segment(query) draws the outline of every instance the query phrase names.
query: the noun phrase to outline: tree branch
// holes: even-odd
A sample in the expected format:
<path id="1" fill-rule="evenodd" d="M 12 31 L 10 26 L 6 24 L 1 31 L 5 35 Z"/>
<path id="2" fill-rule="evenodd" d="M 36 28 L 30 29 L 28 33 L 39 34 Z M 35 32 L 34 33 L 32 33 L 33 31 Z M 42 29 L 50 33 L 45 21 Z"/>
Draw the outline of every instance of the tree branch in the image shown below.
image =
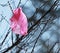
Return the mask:
<path id="1" fill-rule="evenodd" d="M 29 34 L 34 26 L 38 24 L 39 22 L 40 24 L 41 19 L 45 18 L 43 17 L 45 16 L 53 9 L 55 5 L 58 0 L 56 0 L 49 10 L 39 19 L 36 23 L 29 28 L 28 33 Z M 2 52 L 4 53 L 12 49 L 12 48 L 20 43 L 22 39 L 26 37 L 27 36 L 23 37 L 23 36 L 17 40 L 13 45 L 8 48 L 6 48 L 8 49 Z"/>

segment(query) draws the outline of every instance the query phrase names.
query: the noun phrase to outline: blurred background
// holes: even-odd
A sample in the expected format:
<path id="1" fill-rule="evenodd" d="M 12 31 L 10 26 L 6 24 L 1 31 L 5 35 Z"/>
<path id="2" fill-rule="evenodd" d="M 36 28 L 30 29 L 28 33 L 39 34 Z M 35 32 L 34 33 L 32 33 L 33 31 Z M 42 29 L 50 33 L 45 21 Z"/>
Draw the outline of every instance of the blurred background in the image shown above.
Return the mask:
<path id="1" fill-rule="evenodd" d="M 0 53 L 60 53 L 60 0 L 0 0 Z M 29 30 L 28 31 L 28 35 L 25 37 L 21 39 L 21 36 L 16 34 L 11 31 L 10 26 L 10 19 L 12 16 L 12 11 L 13 10 L 17 8 L 17 6 L 21 7 L 23 11 L 26 15 L 28 20 L 28 26 Z M 11 6 L 12 8 L 12 9 L 11 11 Z"/>

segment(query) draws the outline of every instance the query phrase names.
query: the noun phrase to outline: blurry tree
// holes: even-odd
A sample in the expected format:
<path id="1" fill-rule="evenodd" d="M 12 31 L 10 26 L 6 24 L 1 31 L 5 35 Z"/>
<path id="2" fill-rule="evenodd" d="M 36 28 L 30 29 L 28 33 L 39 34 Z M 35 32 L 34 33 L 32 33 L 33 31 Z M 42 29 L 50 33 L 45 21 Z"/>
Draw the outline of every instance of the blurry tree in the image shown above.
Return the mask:
<path id="1" fill-rule="evenodd" d="M 0 53 L 60 53 L 60 0 L 6 0 L 2 1 L 2 0 L 0 2 L 0 13 L 1 11 L 0 16 L 0 41 L 1 39 L 0 44 Z M 22 7 L 23 12 L 26 14 L 28 21 L 28 29 L 29 27 L 28 31 L 28 35 L 24 36 L 20 36 L 19 34 L 15 34 L 11 31 L 10 27 L 9 23 L 10 24 L 9 18 L 10 19 L 13 13 L 12 11 L 14 11 L 12 10 L 18 7 Z"/>

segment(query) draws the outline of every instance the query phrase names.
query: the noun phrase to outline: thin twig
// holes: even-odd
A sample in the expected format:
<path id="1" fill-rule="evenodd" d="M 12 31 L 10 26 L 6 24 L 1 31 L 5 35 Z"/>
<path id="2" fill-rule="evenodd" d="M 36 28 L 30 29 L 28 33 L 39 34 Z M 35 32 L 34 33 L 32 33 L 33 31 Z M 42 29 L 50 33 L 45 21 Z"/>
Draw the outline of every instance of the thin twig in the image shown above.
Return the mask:
<path id="1" fill-rule="evenodd" d="M 51 49 L 47 52 L 50 53 L 51 53 L 51 52 L 54 47 L 58 42 L 55 42 Z"/>
<path id="2" fill-rule="evenodd" d="M 5 20 L 5 18 L 1 13 L 2 19 L 3 21 L 3 19 L 9 24 L 10 24 L 6 18 Z"/>
<path id="3" fill-rule="evenodd" d="M 10 32 L 9 30 L 11 29 L 9 27 L 9 29 L 4 39 L 1 44 L 2 46 L 5 41 L 7 37 Z"/>
<path id="4" fill-rule="evenodd" d="M 12 46 L 13 44 L 13 32 L 11 32 L 11 36 L 12 40 L 11 38 L 12 42 Z"/>
<path id="5" fill-rule="evenodd" d="M 20 0 L 17 7 L 18 8 L 21 3 L 21 0 Z"/>
<path id="6" fill-rule="evenodd" d="M 8 0 L 8 2 L 9 6 L 12 12 L 12 14 L 14 14 L 11 6 L 9 2 Z"/>

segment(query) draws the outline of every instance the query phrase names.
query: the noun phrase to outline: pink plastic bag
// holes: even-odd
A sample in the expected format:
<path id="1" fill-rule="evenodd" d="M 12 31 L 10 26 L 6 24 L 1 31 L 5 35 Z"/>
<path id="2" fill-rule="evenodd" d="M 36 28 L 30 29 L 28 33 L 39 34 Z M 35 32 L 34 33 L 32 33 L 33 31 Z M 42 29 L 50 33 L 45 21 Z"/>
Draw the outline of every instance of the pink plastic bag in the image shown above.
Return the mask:
<path id="1" fill-rule="evenodd" d="M 28 24 L 27 19 L 24 13 L 23 13 L 21 8 L 16 8 L 18 9 L 13 10 L 13 14 L 14 13 L 11 19 L 10 18 L 11 24 L 12 25 L 10 25 L 13 32 L 17 34 L 23 35 L 27 35 L 28 28 Z"/>

